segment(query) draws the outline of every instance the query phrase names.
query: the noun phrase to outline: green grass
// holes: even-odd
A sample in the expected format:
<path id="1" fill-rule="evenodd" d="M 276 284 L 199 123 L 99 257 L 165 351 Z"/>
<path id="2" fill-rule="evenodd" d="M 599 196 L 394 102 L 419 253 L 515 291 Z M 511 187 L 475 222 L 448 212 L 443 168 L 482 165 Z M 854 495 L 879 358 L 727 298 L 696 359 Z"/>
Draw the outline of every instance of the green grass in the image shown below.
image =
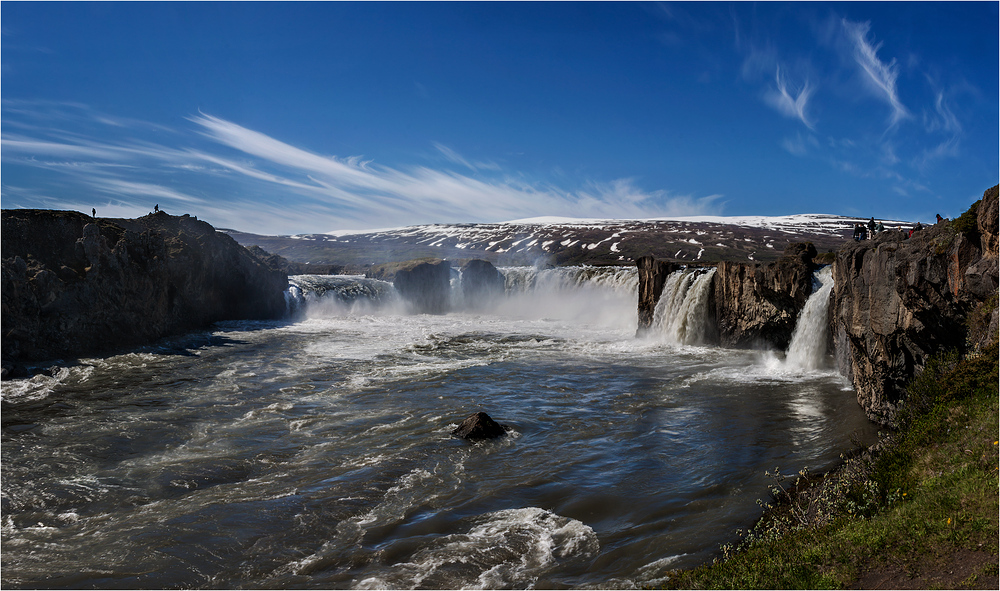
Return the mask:
<path id="1" fill-rule="evenodd" d="M 780 502 L 752 531 L 744 533 L 742 543 L 724 546 L 722 559 L 696 569 L 671 573 L 671 588 L 843 588 L 856 584 L 860 576 L 889 564 L 910 576 L 925 575 L 958 550 L 989 552 L 995 559 L 983 574 L 996 576 L 996 556 L 998 552 L 998 495 L 998 351 L 996 342 L 971 359 L 961 359 L 956 355 L 939 355 L 910 386 L 907 406 L 897 432 L 886 441 L 882 451 L 849 460 L 842 469 L 792 494 L 786 494 L 779 476 L 774 487 Z M 979 574 L 975 573 L 959 584 L 975 585 Z"/>

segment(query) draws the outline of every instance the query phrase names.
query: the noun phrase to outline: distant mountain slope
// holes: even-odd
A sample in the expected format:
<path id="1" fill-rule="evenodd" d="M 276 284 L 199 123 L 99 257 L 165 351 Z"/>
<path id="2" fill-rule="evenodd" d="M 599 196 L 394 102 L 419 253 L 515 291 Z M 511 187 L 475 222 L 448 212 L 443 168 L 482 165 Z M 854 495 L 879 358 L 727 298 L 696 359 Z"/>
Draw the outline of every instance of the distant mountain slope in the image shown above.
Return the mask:
<path id="1" fill-rule="evenodd" d="M 804 214 L 778 217 L 757 216 L 741 217 L 700 216 L 670 219 L 634 220 L 595 220 L 552 218 L 538 218 L 491 224 L 436 224 L 364 232 L 267 236 L 224 230 L 244 246 L 256 245 L 295 262 L 358 266 L 425 257 L 456 259 L 483 258 L 500 265 L 517 265 L 544 262 L 556 265 L 594 264 L 632 264 L 636 258 L 647 255 L 684 262 L 715 262 L 723 260 L 768 262 L 777 259 L 789 242 L 812 242 L 820 253 L 834 250 L 852 237 L 854 224 L 868 220 L 823 214 Z M 887 228 L 910 227 L 910 222 L 884 221 Z"/>

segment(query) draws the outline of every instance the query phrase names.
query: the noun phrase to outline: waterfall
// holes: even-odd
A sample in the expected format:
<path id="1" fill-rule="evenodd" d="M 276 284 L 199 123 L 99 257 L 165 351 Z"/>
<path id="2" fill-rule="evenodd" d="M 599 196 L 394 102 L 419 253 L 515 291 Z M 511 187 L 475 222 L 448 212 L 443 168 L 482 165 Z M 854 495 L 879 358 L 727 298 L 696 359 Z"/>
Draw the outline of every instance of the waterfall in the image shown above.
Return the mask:
<path id="1" fill-rule="evenodd" d="M 451 269 L 448 310 L 458 313 L 485 313 L 526 318 L 578 319 L 613 326 L 634 326 L 634 309 L 638 285 L 638 270 L 634 267 L 606 267 L 583 266 L 540 269 L 529 267 L 506 267 L 498 269 L 505 282 L 504 289 L 493 297 L 468 296 L 463 288 L 463 276 L 460 269 Z M 405 302 L 392 283 L 358 276 L 297 275 L 289 278 L 289 287 L 284 294 L 290 317 L 385 313 L 406 313 Z"/>
<path id="2" fill-rule="evenodd" d="M 706 342 L 711 322 L 709 315 L 709 296 L 715 268 L 706 271 L 698 269 L 677 271 L 668 276 L 660 298 L 654 311 L 652 323 L 652 334 L 659 334 L 669 342 L 681 345 L 700 345 Z"/>
<path id="3" fill-rule="evenodd" d="M 807 300 L 797 320 L 796 327 L 786 354 L 785 366 L 790 369 L 811 370 L 818 369 L 826 365 L 826 359 L 828 335 L 828 315 L 830 295 L 833 286 L 832 267 L 828 266 L 814 273 L 814 290 Z"/>
<path id="4" fill-rule="evenodd" d="M 297 275 L 289 278 L 289 286 L 285 293 L 286 304 L 291 316 L 303 312 L 311 314 L 316 313 L 324 314 L 365 313 L 384 307 L 397 301 L 398 295 L 391 283 L 361 276 L 329 275 Z"/>
<path id="5" fill-rule="evenodd" d="M 506 284 L 505 289 L 508 294 L 535 291 L 543 291 L 554 292 L 584 288 L 596 288 L 632 294 L 636 293 L 638 286 L 638 273 L 636 267 L 606 267 L 583 266 L 579 267 L 562 267 L 547 269 L 539 269 L 532 267 L 504 267 L 499 269 L 504 276 Z"/>

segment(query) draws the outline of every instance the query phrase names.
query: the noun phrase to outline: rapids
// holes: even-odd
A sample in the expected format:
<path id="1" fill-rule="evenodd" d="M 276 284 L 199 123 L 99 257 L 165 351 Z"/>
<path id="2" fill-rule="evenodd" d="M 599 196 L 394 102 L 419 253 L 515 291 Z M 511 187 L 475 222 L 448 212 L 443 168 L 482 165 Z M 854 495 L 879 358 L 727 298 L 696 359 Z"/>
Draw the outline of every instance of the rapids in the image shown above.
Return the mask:
<path id="1" fill-rule="evenodd" d="M 636 269 L 516 269 L 504 269 L 507 294 L 491 312 L 468 311 L 457 298 L 449 314 L 407 316 L 389 284 L 355 277 L 293 277 L 288 299 L 293 318 L 284 322 L 231 322 L 114 357 L 82 359 L 28 379 L 3 382 L 2 488 L 2 578 L 3 586 L 71 588 L 626 588 L 662 584 L 666 571 L 704 563 L 760 514 L 757 499 L 767 499 L 766 469 L 823 471 L 857 440 L 870 441 L 875 434 L 846 382 L 823 361 L 806 369 L 775 353 L 696 346 L 704 337 L 698 316 L 706 275 L 672 278 L 672 307 L 657 310 L 663 331 L 636 340 Z M 469 443 L 449 435 L 459 421 L 480 409 L 514 429 L 507 438 Z"/>

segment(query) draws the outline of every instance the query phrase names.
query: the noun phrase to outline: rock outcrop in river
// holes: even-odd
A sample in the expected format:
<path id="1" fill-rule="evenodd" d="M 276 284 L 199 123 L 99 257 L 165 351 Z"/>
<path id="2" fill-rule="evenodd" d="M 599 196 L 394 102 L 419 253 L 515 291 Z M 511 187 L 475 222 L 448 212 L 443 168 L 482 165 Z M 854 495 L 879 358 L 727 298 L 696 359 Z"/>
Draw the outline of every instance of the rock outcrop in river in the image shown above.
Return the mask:
<path id="1" fill-rule="evenodd" d="M 853 382 L 861 405 L 872 420 L 885 424 L 893 422 L 905 395 L 904 387 L 933 353 L 975 347 L 996 334 L 998 269 L 997 246 L 998 210 L 998 187 L 993 187 L 961 218 L 936 224 L 916 232 L 909 239 L 904 231 L 886 232 L 871 241 L 849 242 L 837 252 L 834 269 L 833 321 L 838 360 L 842 370 Z"/>
<path id="2" fill-rule="evenodd" d="M 3 210 L 2 215 L 2 349 L 4 376 L 24 362 L 102 353 L 147 343 L 168 335 L 201 328 L 220 320 L 277 318 L 285 314 L 284 292 L 287 287 L 286 273 L 270 267 L 226 235 L 215 231 L 211 225 L 186 215 L 178 217 L 161 212 L 136 219 L 95 219 L 77 212 L 44 210 Z"/>
<path id="3" fill-rule="evenodd" d="M 469 307 L 475 309 L 487 308 L 505 293 L 505 278 L 490 261 L 474 259 L 465 263 L 461 268 L 461 287 L 465 303 Z"/>
<path id="4" fill-rule="evenodd" d="M 506 435 L 511 429 L 509 426 L 499 424 L 486 413 L 480 411 L 469 416 L 460 423 L 458 427 L 452 431 L 452 435 L 464 439 L 474 440 L 479 439 L 492 439 Z"/>
<path id="5" fill-rule="evenodd" d="M 811 293 L 814 267 L 812 260 L 816 255 L 816 250 L 811 243 L 793 243 L 788 246 L 779 260 L 769 264 L 719 262 L 713 281 L 715 318 L 719 333 L 719 341 L 722 346 L 739 348 L 763 345 L 769 345 L 783 350 L 787 348 L 795 329 L 797 317 Z"/>
<path id="6" fill-rule="evenodd" d="M 413 312 L 417 313 L 440 314 L 447 312 L 450 304 L 451 263 L 442 259 L 432 262 L 417 262 L 411 265 L 405 265 L 395 271 L 392 281 L 399 295 L 410 304 Z"/>
<path id="7" fill-rule="evenodd" d="M 713 311 L 717 333 L 709 339 L 727 347 L 771 346 L 784 349 L 791 340 L 797 316 L 812 290 L 812 260 L 817 250 L 810 244 L 797 243 L 789 245 L 779 260 L 769 264 L 737 262 L 719 262 L 713 280 L 709 309 Z M 668 275 L 678 269 L 677 264 L 642 256 L 637 262 L 639 271 L 638 322 L 640 335 L 648 330 Z"/>

